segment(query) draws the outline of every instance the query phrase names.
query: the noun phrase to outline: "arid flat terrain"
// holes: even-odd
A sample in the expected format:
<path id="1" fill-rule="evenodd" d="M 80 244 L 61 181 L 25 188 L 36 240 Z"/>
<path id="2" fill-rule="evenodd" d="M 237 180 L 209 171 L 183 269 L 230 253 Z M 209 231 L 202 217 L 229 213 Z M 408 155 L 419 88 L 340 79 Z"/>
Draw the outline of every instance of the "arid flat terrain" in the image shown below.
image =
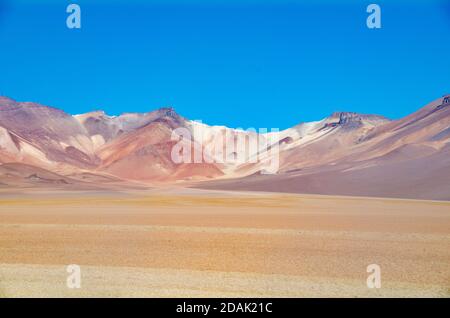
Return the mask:
<path id="1" fill-rule="evenodd" d="M 90 297 L 95 296 L 118 297 L 303 297 L 308 296 L 331 297 L 366 297 L 405 296 L 450 297 L 450 202 L 265 193 L 191 190 L 161 190 L 110 192 L 62 192 L 46 190 L 15 191 L 4 189 L 0 194 L 0 297 Z M 74 263 L 81 267 L 81 289 L 68 289 L 66 266 Z M 366 284 L 368 264 L 378 264 L 381 269 L 381 289 L 369 289 Z"/>

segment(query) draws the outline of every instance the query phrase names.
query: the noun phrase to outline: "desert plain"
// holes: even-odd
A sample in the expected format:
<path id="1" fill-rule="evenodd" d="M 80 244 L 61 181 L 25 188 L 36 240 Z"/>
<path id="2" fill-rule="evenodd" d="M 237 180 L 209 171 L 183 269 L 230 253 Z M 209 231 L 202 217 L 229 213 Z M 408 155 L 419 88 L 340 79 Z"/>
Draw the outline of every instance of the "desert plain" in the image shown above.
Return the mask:
<path id="1" fill-rule="evenodd" d="M 0 297 L 392 297 L 450 297 L 450 202 L 376 198 L 246 192 L 234 192 L 191 189 L 106 191 L 102 192 L 62 191 L 41 189 L 15 191 L 3 189 L 0 195 Z M 78 264 L 81 270 L 81 289 L 67 288 L 67 265 Z M 366 270 L 369 264 L 378 264 L 381 270 L 381 288 L 368 289 L 366 281 L 369 274 Z"/>

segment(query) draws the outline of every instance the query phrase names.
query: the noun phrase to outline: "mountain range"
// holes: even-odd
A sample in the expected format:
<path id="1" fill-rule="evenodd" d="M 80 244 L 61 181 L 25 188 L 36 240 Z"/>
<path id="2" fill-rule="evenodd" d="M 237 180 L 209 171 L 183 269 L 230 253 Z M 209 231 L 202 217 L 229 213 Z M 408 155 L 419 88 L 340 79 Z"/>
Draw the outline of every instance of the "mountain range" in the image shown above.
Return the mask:
<path id="1" fill-rule="evenodd" d="M 184 118 L 172 108 L 163 108 L 147 113 L 126 113 L 119 116 L 110 116 L 101 111 L 77 115 L 70 115 L 58 109 L 30 102 L 19 102 L 6 97 L 0 97 L 0 188 L 55 187 L 69 189 L 84 189 L 162 186 L 175 186 L 230 190 L 267 191 L 302 193 L 450 200 L 450 104 L 447 95 L 437 99 L 410 115 L 398 120 L 390 120 L 382 116 L 344 112 L 334 113 L 320 121 L 304 123 L 282 131 L 262 133 L 233 129 L 222 126 L 211 126 Z M 263 148 L 253 149 L 245 148 L 247 159 L 257 157 L 263 160 L 221 161 L 222 151 L 209 152 L 210 157 L 198 162 L 173 162 L 172 151 L 179 140 L 173 140 L 174 132 L 181 128 L 193 134 L 188 147 L 204 153 L 206 149 L 224 150 L 224 144 L 256 138 L 265 142 Z M 275 154 L 280 168 L 274 173 L 266 174 L 265 167 Z M 278 153 L 272 152 L 276 145 Z M 239 157 L 235 150 L 232 155 Z"/>

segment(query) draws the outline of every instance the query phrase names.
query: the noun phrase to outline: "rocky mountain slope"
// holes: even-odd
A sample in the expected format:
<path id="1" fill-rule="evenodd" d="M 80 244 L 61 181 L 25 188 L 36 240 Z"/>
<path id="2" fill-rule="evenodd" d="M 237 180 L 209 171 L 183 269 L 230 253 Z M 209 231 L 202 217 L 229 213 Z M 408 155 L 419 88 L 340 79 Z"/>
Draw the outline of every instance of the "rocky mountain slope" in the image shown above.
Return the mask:
<path id="1" fill-rule="evenodd" d="M 320 121 L 300 124 L 287 130 L 272 132 L 246 131 L 194 122 L 180 116 L 171 108 L 163 108 L 147 113 L 126 113 L 119 116 L 109 116 L 101 111 L 72 116 L 58 109 L 27 102 L 19 102 L 0 96 L 0 168 L 0 187 L 28 184 L 63 185 L 77 182 L 94 183 L 111 179 L 117 182 L 124 180 L 138 181 L 146 184 L 179 183 L 183 185 L 212 188 L 310 193 L 450 199 L 450 103 L 445 98 L 440 98 L 414 113 L 399 120 L 391 121 L 381 116 L 343 112 L 335 113 Z M 174 147 L 181 142 L 189 152 L 190 162 L 174 162 L 173 157 Z M 267 167 L 276 161 L 277 169 L 267 175 Z M 180 138 L 179 131 L 188 133 L 188 137 Z M 23 180 L 13 183 L 14 178 Z"/>
<path id="2" fill-rule="evenodd" d="M 237 179 L 209 182 L 206 187 L 217 189 L 249 190 L 306 193 L 350 195 L 450 200 L 450 103 L 445 103 L 441 97 L 418 111 L 402 119 L 389 122 L 379 117 L 380 123 L 372 123 L 372 127 L 362 123 L 358 116 L 350 116 L 350 121 L 346 120 L 332 123 L 326 122 L 319 122 L 313 125 L 309 134 L 315 136 L 300 145 L 295 145 L 281 152 L 281 171 L 276 175 L 263 175 L 255 174 Z M 352 121 L 356 120 L 356 126 Z"/>

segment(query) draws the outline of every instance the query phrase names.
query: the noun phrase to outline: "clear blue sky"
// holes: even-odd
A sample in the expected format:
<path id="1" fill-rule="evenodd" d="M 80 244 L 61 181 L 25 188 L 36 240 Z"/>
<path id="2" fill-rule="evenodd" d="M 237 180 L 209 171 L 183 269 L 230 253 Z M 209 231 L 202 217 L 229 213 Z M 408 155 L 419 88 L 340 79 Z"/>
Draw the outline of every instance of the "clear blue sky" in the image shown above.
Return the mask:
<path id="1" fill-rule="evenodd" d="M 447 0 L 405 1 L 372 1 L 382 6 L 382 30 L 369 30 L 366 26 L 366 8 L 371 1 L 342 1 L 339 6 L 330 1 L 252 1 L 248 0 L 212 1 L 193 0 L 127 1 L 84 1 L 0 1 L 0 93 L 21 101 L 34 101 L 60 108 L 74 115 L 100 108 L 113 115 L 125 112 L 144 112 L 171 105 L 183 116 L 212 124 L 223 124 L 233 127 L 276 127 L 282 129 L 304 121 L 318 120 L 335 111 L 351 111 L 382 114 L 391 118 L 399 118 L 450 91 L 450 4 Z M 80 4 L 82 11 L 82 30 L 71 30 L 66 27 L 66 6 L 72 2 Z"/>

